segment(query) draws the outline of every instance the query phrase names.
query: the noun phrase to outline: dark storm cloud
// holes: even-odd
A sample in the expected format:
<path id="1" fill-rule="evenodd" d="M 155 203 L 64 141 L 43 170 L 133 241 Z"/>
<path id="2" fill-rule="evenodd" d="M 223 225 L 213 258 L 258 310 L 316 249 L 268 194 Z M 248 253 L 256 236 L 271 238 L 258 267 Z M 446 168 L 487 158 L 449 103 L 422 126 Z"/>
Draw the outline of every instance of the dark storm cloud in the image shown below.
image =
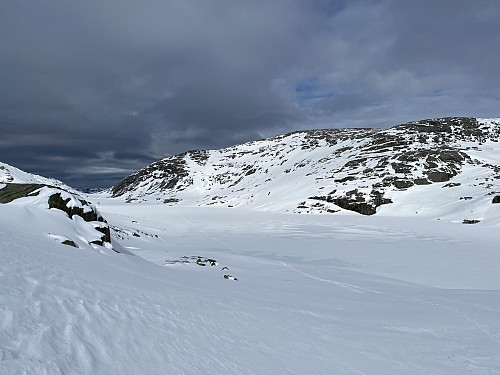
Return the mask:
<path id="1" fill-rule="evenodd" d="M 500 8 L 497 1 L 417 1 L 391 0 L 375 1 L 293 0 L 243 1 L 202 0 L 170 1 L 157 0 L 19 1 L 7 0 L 0 3 L 0 160 L 31 171 L 60 178 L 76 186 L 110 185 L 118 179 L 158 158 L 196 148 L 217 148 L 292 130 L 317 127 L 388 126 L 415 119 L 451 115 L 498 116 L 500 75 L 498 71 L 500 28 L 497 24 Z"/>

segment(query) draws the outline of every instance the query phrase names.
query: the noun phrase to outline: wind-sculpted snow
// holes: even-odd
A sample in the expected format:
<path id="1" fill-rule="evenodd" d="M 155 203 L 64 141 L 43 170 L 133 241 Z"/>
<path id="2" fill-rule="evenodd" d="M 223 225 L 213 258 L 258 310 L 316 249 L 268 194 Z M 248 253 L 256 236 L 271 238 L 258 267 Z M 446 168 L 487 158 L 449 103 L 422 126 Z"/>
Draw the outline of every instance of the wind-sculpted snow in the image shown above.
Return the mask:
<path id="1" fill-rule="evenodd" d="M 0 374 L 187 374 L 249 374 L 254 375 L 297 374 L 443 375 L 472 373 L 477 375 L 500 374 L 500 279 L 498 275 L 498 225 L 492 222 L 479 226 L 469 226 L 417 217 L 408 218 L 350 215 L 294 215 L 217 207 L 170 207 L 166 205 L 127 203 L 113 199 L 100 199 L 99 206 L 114 228 L 122 228 L 120 245 L 140 256 L 117 254 L 104 248 L 85 251 L 62 245 L 46 234 L 45 221 L 59 224 L 59 232 L 72 236 L 80 229 L 65 226 L 69 220 L 55 210 L 18 210 L 14 203 L 0 206 Z M 28 233 L 21 231 L 26 220 L 36 223 Z M 204 261 L 215 261 L 213 266 L 199 266 Z M 192 260 L 187 262 L 165 262 L 169 259 Z"/>
<path id="2" fill-rule="evenodd" d="M 436 190 L 448 186 L 461 186 L 457 191 L 466 191 L 482 201 L 500 192 L 500 161 L 499 157 L 500 119 L 445 118 L 433 120 L 425 120 L 401 125 L 388 129 L 340 129 L 301 131 L 219 150 L 193 151 L 160 160 L 126 178 L 111 189 L 114 197 L 122 197 L 129 201 L 151 201 L 192 206 L 201 205 L 245 206 L 261 209 L 303 213 L 308 212 L 336 212 L 348 210 L 370 215 L 382 210 L 389 212 L 393 203 L 404 200 L 405 192 L 412 190 L 433 195 Z M 453 203 L 442 201 L 435 204 Z"/>
<path id="3" fill-rule="evenodd" d="M 78 195 L 53 186 L 37 184 L 7 183 L 0 187 L 0 213 L 4 214 L 8 210 L 14 217 L 25 215 L 26 223 L 30 225 L 23 229 L 28 232 L 34 227 L 43 226 L 47 228 L 46 235 L 63 244 L 79 248 L 90 248 L 94 245 L 104 246 L 112 249 L 109 227 L 104 219 L 94 206 Z M 64 236 L 63 232 L 72 234 Z M 76 229 L 76 234 L 71 230 Z"/>

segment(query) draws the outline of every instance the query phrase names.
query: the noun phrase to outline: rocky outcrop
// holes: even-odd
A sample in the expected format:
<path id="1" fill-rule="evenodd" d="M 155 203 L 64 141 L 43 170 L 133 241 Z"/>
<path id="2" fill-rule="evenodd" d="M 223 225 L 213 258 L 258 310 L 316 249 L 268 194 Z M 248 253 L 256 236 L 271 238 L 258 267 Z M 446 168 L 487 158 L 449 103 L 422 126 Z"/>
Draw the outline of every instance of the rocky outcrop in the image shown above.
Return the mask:
<path id="1" fill-rule="evenodd" d="M 62 197 L 61 193 L 55 193 L 50 196 L 48 200 L 49 208 L 54 208 L 58 209 L 67 213 L 71 219 L 75 214 L 81 217 L 87 222 L 92 221 L 104 222 L 104 220 L 100 214 L 86 201 L 82 199 L 78 199 L 79 205 L 77 206 L 72 206 L 68 204 L 73 197 L 69 197 L 65 199 Z"/>
<path id="2" fill-rule="evenodd" d="M 17 199 L 29 196 L 33 196 L 38 194 L 37 190 L 47 185 L 37 184 L 29 184 L 11 183 L 7 183 L 4 188 L 0 189 L 0 204 L 4 204 L 9 203 Z"/>
<path id="3" fill-rule="evenodd" d="M 66 213 L 71 220 L 75 215 L 80 217 L 86 222 L 90 223 L 95 230 L 101 234 L 99 240 L 94 240 L 90 242 L 101 246 L 108 244 L 111 248 L 111 242 L 110 229 L 105 220 L 96 209 L 96 208 L 84 199 L 74 194 L 55 187 L 42 184 L 31 184 L 9 183 L 0 189 L 0 204 L 7 204 L 17 199 L 31 197 L 36 197 L 43 200 L 47 199 L 48 208 L 60 210 Z M 61 242 L 64 244 L 75 247 L 78 247 L 73 240 L 68 239 Z M 26 204 L 30 204 L 29 200 Z M 45 193 L 41 194 L 42 190 Z"/>
<path id="4" fill-rule="evenodd" d="M 153 175 L 156 183 L 147 187 L 150 190 L 169 190 L 177 188 L 179 187 L 177 185 L 181 179 L 189 175 L 184 158 L 188 153 L 184 153 L 173 157 L 160 160 L 137 172 L 127 177 L 114 186 L 112 188 L 112 194 L 114 197 L 123 195 L 130 191 L 140 189 L 142 184 L 149 182 L 149 181 Z M 196 160 L 201 164 L 203 160 L 203 152 L 196 153 Z"/>
<path id="5" fill-rule="evenodd" d="M 107 223 L 104 219 L 90 203 L 82 199 L 76 198 L 79 204 L 75 205 L 70 204 L 70 201 L 76 197 L 71 197 L 63 198 L 62 193 L 55 193 L 50 196 L 48 200 L 49 208 L 54 208 L 62 211 L 68 214 L 69 218 L 73 218 L 74 215 L 80 216 L 85 222 L 94 222 Z M 102 246 L 106 243 L 111 243 L 111 239 L 109 226 L 94 225 L 94 229 L 102 234 L 101 239 L 92 241 L 91 243 Z"/>

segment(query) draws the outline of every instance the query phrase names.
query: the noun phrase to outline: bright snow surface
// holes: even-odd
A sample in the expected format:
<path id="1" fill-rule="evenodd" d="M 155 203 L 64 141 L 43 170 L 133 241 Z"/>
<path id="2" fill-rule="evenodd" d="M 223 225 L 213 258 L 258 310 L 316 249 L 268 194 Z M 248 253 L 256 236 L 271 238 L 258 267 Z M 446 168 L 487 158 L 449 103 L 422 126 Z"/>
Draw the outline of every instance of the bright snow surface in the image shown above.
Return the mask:
<path id="1" fill-rule="evenodd" d="M 489 212 L 480 224 L 466 225 L 429 215 L 392 216 L 382 213 L 370 217 L 353 214 L 315 215 L 262 212 L 240 208 L 167 206 L 160 204 L 139 204 L 110 199 L 94 199 L 94 203 L 113 229 L 114 245 L 138 255 L 119 254 L 98 246 L 78 249 L 60 244 L 58 238 L 70 237 L 79 227 L 59 213 L 40 206 L 25 206 L 18 200 L 0 207 L 0 374 L 393 374 L 500 374 L 500 287 L 499 214 Z M 197 257 L 216 259 L 217 266 L 197 266 Z M 227 274 L 239 280 L 224 279 Z M 191 263 L 176 262 L 188 258 Z"/>

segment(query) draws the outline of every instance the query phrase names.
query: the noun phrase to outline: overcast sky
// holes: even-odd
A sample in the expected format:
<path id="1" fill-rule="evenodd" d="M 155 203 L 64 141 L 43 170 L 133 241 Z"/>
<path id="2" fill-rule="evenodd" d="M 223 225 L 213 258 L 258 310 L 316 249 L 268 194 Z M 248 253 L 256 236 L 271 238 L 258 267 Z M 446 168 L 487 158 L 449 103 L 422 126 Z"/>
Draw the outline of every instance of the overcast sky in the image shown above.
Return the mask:
<path id="1" fill-rule="evenodd" d="M 58 178 L 75 187 L 110 186 L 125 176 L 157 159 L 189 150 L 219 148 L 300 129 L 350 127 L 386 127 L 413 120 L 449 116 L 500 117 L 500 0 L 383 0 L 379 1 L 309 0 L 0 0 L 0 160 L 28 171 Z"/>

